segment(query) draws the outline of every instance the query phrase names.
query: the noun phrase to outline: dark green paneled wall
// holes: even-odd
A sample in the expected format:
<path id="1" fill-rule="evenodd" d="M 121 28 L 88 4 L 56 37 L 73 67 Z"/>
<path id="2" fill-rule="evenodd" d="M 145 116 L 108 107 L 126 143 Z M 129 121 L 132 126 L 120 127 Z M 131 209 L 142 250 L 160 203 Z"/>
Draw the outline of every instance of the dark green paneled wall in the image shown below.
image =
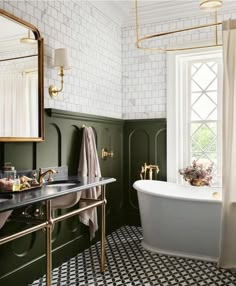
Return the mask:
<path id="1" fill-rule="evenodd" d="M 125 194 L 124 200 L 125 202 L 125 209 L 127 221 L 127 224 L 140 225 L 140 220 L 138 202 L 137 193 L 132 186 L 135 181 L 140 179 L 141 166 L 145 164 L 143 163 L 158 165 L 160 170 L 160 172 L 153 178 L 160 180 L 166 181 L 166 119 L 155 119 L 151 120 L 134 120 L 126 121 L 124 127 L 124 178 L 125 182 L 124 186 Z"/>
<path id="2" fill-rule="evenodd" d="M 117 182 L 107 186 L 107 213 L 106 211 L 107 233 L 124 224 L 123 219 L 124 212 L 123 191 L 123 121 L 114 119 L 83 115 L 76 113 L 53 110 L 45 110 L 45 141 L 40 143 L 1 143 L 0 147 L 1 151 L 1 163 L 6 162 L 12 162 L 17 170 L 26 170 L 43 167 L 68 165 L 70 175 L 76 175 L 83 129 L 82 124 L 93 127 L 97 141 L 97 146 L 102 174 L 104 176 L 117 178 Z M 40 231 L 0 247 L 0 285 L 26 285 L 33 280 L 41 276 L 45 273 L 44 248 L 45 243 L 43 233 Z M 80 251 L 89 245 L 88 228 L 79 223 L 78 217 L 74 217 L 55 225 L 53 236 L 53 245 L 54 253 L 53 257 L 54 267 L 71 257 L 76 255 Z M 23 224 L 17 224 L 9 222 L 0 231 L 0 236 L 28 227 Z M 101 150 L 104 147 L 115 152 L 115 157 L 105 161 L 101 159 Z M 22 209 L 14 213 L 20 213 Z M 95 238 L 99 240 L 99 235 Z M 56 212 L 62 212 L 60 209 Z"/>
<path id="3" fill-rule="evenodd" d="M 160 170 L 157 179 L 166 180 L 166 120 L 138 120 L 126 121 L 50 109 L 45 112 L 45 141 L 40 143 L 0 143 L 0 162 L 2 166 L 4 162 L 12 162 L 18 170 L 28 170 L 43 167 L 69 165 L 69 175 L 76 175 L 83 129 L 83 124 L 93 127 L 96 138 L 99 157 L 103 176 L 116 178 L 117 182 L 107 186 L 107 198 L 108 202 L 106 215 L 107 233 L 114 230 L 124 224 L 139 224 L 139 215 L 136 191 L 132 187 L 133 182 L 139 178 L 140 169 L 144 162 L 160 165 Z M 33 280 L 45 274 L 44 237 L 41 231 L 0 247 L 0 285 L 26 285 Z M 55 226 L 53 234 L 54 241 L 53 245 L 54 253 L 53 257 L 54 267 L 74 256 L 89 245 L 88 228 L 79 223 L 78 218 L 74 217 Z M 0 231 L 0 236 L 27 227 L 23 224 L 17 224 L 9 222 Z M 115 156 L 106 160 L 101 160 L 101 151 L 103 147 L 113 151 Z M 100 238 L 98 233 L 95 241 Z M 66 212 L 58 209 L 56 212 Z"/>

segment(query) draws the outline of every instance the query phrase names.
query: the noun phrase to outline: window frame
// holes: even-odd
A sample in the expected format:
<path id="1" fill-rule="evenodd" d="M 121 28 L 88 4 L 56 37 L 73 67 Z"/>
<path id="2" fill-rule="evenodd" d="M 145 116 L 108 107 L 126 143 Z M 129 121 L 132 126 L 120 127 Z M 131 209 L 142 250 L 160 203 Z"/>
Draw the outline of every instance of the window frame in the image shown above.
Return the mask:
<path id="1" fill-rule="evenodd" d="M 189 51 L 171 52 L 167 54 L 167 182 L 181 183 L 183 182 L 182 178 L 179 174 L 178 170 L 185 167 L 191 163 L 189 163 L 190 157 L 190 145 L 191 141 L 190 136 L 190 111 L 189 104 L 191 104 L 191 99 L 188 95 L 191 87 L 189 83 L 191 82 L 191 77 L 187 76 L 189 71 L 188 70 L 190 67 L 189 63 L 201 59 L 206 58 L 206 61 L 217 58 L 222 62 L 222 47 L 211 48 Z M 221 131 L 220 124 L 218 124 L 217 144 L 222 147 L 221 140 Z M 222 97 L 218 92 L 218 100 L 217 105 L 222 106 Z M 221 162 L 219 162 L 219 169 L 221 172 Z M 221 112 L 220 112 L 217 117 L 221 119 Z M 221 72 L 218 76 L 222 78 L 223 74 Z M 184 80 L 182 79 L 188 77 L 190 81 Z M 219 85 L 218 90 L 222 90 L 222 86 Z M 221 84 L 223 80 L 219 80 L 219 84 Z M 221 154 L 217 154 L 217 156 L 221 156 Z M 184 81 L 185 85 L 182 85 Z M 183 103 L 187 100 L 187 102 Z M 217 119 L 218 123 L 219 119 Z"/>

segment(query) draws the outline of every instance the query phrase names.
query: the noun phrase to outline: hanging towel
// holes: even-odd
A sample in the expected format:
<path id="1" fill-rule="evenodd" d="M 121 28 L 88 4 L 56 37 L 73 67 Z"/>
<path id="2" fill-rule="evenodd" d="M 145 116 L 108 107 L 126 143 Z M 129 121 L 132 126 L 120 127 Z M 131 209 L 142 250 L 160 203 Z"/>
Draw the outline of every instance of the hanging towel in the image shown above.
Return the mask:
<path id="1" fill-rule="evenodd" d="M 101 173 L 100 168 L 97 152 L 94 134 L 92 127 L 84 127 L 82 142 L 80 153 L 79 163 L 78 170 L 78 175 L 82 177 L 86 176 L 87 177 L 101 177 Z M 90 236 L 90 241 L 95 237 L 95 233 L 98 229 L 97 216 L 97 208 L 93 208 L 85 211 L 80 214 L 80 221 L 85 225 L 89 226 Z M 101 193 L 101 187 L 94 187 L 81 192 L 81 198 L 97 199 Z M 80 207 L 84 207 L 87 206 L 87 202 L 79 202 Z"/>

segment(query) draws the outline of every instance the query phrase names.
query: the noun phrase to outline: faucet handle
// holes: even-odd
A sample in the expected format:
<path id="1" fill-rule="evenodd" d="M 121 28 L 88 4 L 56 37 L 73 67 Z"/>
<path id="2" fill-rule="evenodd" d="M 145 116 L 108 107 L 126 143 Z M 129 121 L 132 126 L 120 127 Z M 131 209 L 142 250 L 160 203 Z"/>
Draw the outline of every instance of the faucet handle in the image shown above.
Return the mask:
<path id="1" fill-rule="evenodd" d="M 52 176 L 52 171 L 51 173 L 50 171 L 49 176 L 47 180 L 47 182 L 50 182 L 54 181 L 54 180 Z"/>

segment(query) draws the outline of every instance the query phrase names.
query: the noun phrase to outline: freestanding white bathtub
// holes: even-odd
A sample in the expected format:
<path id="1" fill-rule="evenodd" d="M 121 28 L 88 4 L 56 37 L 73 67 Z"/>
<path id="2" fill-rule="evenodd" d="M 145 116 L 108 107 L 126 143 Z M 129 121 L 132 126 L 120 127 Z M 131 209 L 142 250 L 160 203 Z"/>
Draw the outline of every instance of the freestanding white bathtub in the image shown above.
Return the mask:
<path id="1" fill-rule="evenodd" d="M 141 219 L 141 223 L 143 231 L 143 239 L 142 244 L 144 248 L 153 252 L 184 257 L 188 257 L 198 259 L 212 261 L 217 261 L 219 253 L 220 220 L 221 214 L 221 189 L 210 187 L 194 187 L 158 181 L 145 180 L 135 181 L 133 186 L 138 192 L 138 197 Z M 214 194 L 216 198 L 213 197 L 213 192 Z"/>

